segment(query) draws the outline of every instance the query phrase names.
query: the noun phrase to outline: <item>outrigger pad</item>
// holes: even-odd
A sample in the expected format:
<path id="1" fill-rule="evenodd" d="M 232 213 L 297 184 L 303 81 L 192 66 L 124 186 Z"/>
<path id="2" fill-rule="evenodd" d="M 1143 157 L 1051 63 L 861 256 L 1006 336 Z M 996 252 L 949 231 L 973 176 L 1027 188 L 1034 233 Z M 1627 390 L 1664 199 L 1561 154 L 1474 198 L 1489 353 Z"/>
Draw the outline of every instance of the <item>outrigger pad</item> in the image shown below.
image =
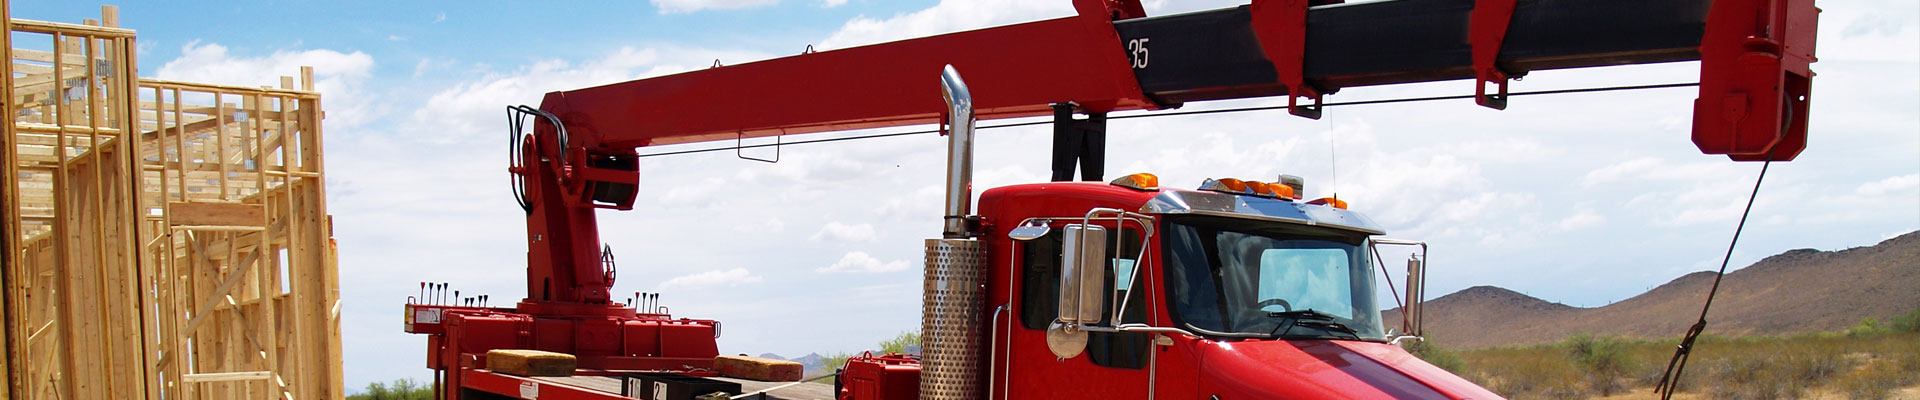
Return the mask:
<path id="1" fill-rule="evenodd" d="M 486 358 L 486 369 L 495 372 L 523 376 L 564 377 L 572 375 L 578 363 L 574 355 L 534 350 L 498 349 L 488 351 Z"/>
<path id="2" fill-rule="evenodd" d="M 735 356 L 722 355 L 715 358 L 714 367 L 722 376 L 734 378 L 768 382 L 787 382 L 798 381 L 803 378 L 803 365 L 797 362 L 753 357 L 743 355 Z"/>

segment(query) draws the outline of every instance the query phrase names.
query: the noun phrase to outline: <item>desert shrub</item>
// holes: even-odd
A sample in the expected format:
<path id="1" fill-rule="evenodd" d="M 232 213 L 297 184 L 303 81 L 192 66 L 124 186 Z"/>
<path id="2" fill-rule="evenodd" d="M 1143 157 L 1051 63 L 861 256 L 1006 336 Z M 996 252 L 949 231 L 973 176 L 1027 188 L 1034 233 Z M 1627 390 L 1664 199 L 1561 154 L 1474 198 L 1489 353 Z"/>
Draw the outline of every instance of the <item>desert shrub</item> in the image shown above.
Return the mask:
<path id="1" fill-rule="evenodd" d="M 1903 368 L 1897 360 L 1875 360 L 1837 378 L 1835 384 L 1837 390 L 1851 399 L 1880 400 L 1892 398 L 1893 394 L 1902 387 L 1916 383 L 1911 371 Z"/>
<path id="2" fill-rule="evenodd" d="M 883 341 L 879 343 L 879 354 L 892 353 L 905 353 L 908 346 L 919 346 L 921 341 L 921 336 L 919 332 L 903 332 L 894 338 Z"/>
<path id="3" fill-rule="evenodd" d="M 349 400 L 429 400 L 432 396 L 432 387 L 409 379 L 399 379 L 391 383 L 373 382 L 368 384 L 360 393 L 345 397 Z"/>
<path id="4" fill-rule="evenodd" d="M 1880 334 L 1885 332 L 1886 328 L 1882 327 L 1879 320 L 1870 317 L 1863 319 L 1858 323 L 1847 329 L 1845 333 L 1850 336 L 1868 336 Z"/>
<path id="5" fill-rule="evenodd" d="M 874 356 L 889 353 L 905 353 L 908 346 L 920 346 L 921 334 L 916 331 L 902 333 L 893 338 L 881 341 L 873 352 Z M 832 372 L 844 367 L 848 359 L 857 354 L 840 352 L 824 355 L 822 372 Z"/>
<path id="6" fill-rule="evenodd" d="M 1758 357 L 1739 357 L 1715 360 L 1709 364 L 1706 373 L 1712 383 L 1703 388 L 1710 398 L 1734 400 L 1766 400 L 1799 398 L 1803 392 L 1803 387 L 1789 379 L 1781 379 L 1779 370 L 1772 367 L 1768 361 Z"/>
<path id="7" fill-rule="evenodd" d="M 1722 344 L 1707 348 L 1708 358 L 1712 361 L 1705 377 L 1711 384 L 1704 388 L 1711 398 L 1744 399 L 1802 398 L 1808 390 L 1829 384 L 1838 376 L 1852 370 L 1859 361 L 1858 352 L 1866 349 L 1870 353 L 1886 348 L 1886 335 L 1867 338 L 1855 337 L 1827 337 L 1807 335 L 1792 337 L 1758 337 L 1729 340 Z"/>
<path id="8" fill-rule="evenodd" d="M 1907 319 L 1920 319 L 1920 315 L 1897 317 L 1876 325 L 1877 332 L 1858 336 L 1841 331 L 1775 336 L 1704 336 L 1699 339 L 1678 386 L 1681 397 L 1716 399 L 1771 399 L 1846 396 L 1870 399 L 1902 395 L 1901 389 L 1920 384 L 1920 350 L 1920 335 L 1901 324 Z M 1658 382 L 1679 339 L 1642 340 L 1584 337 L 1546 345 L 1470 349 L 1410 348 L 1416 355 L 1510 399 L 1601 397 L 1607 383 L 1619 384 L 1616 395 L 1630 388 L 1644 394 Z M 1620 371 L 1616 378 L 1595 380 L 1595 371 Z M 1450 355 L 1460 360 L 1457 367 L 1440 360 Z"/>
<path id="9" fill-rule="evenodd" d="M 1569 339 L 1564 344 L 1572 361 L 1585 375 L 1585 380 L 1589 388 L 1603 396 L 1611 395 L 1624 389 L 1623 381 L 1634 368 L 1635 361 L 1628 358 L 1625 341 L 1617 338 L 1592 336 L 1582 334 Z"/>
<path id="10" fill-rule="evenodd" d="M 848 353 L 833 353 L 835 354 L 823 355 L 823 371 L 831 372 L 832 371 L 836 371 L 845 366 L 848 360 L 852 355 Z"/>
<path id="11" fill-rule="evenodd" d="M 1406 349 L 1417 357 L 1435 366 L 1457 374 L 1464 374 L 1466 370 L 1465 361 L 1456 353 L 1442 348 L 1426 341 L 1416 341 Z"/>
<path id="12" fill-rule="evenodd" d="M 1903 315 L 1895 317 L 1891 320 L 1891 328 L 1895 331 L 1909 333 L 1920 333 L 1920 309 L 1915 309 Z"/>
<path id="13" fill-rule="evenodd" d="M 1530 347 L 1481 349 L 1461 354 L 1466 372 L 1461 375 L 1490 390 L 1510 398 L 1587 398 L 1587 387 L 1583 382 L 1584 374 L 1555 346 L 1531 346 Z"/>

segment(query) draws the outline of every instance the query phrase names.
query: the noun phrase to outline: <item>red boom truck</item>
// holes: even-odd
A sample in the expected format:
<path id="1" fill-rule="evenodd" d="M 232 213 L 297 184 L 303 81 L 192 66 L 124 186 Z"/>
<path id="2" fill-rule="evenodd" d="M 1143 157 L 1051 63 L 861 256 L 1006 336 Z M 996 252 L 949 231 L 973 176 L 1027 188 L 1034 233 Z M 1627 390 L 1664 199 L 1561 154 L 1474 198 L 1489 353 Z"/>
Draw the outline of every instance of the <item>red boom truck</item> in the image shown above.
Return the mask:
<path id="1" fill-rule="evenodd" d="M 1242 7 L 1147 17 L 1137 0 L 1073 0 L 1076 16 L 768 60 L 549 94 L 539 107 L 511 107 L 514 192 L 528 216 L 528 296 L 509 308 L 438 293 L 407 302 L 406 331 L 428 336 L 428 361 L 441 399 L 505 398 L 546 399 L 688 398 L 710 388 L 696 378 L 712 376 L 721 322 L 672 316 L 647 295 L 638 305 L 615 301 L 613 252 L 599 242 L 594 212 L 634 207 L 639 147 L 934 123 L 951 137 L 943 238 L 927 240 L 921 357 L 856 357 L 835 379 L 839 399 L 1179 398 L 1184 399 L 1351 398 L 1494 398 L 1498 396 L 1415 358 L 1396 344 L 1417 338 L 1424 243 L 1380 239 L 1383 229 L 1336 198 L 1308 199 L 1300 178 L 1208 179 L 1193 189 L 1164 188 L 1152 174 L 1132 174 L 1106 182 L 1103 169 L 1107 112 L 1172 109 L 1188 102 L 1283 95 L 1291 114 L 1318 119 L 1323 95 L 1348 87 L 1471 79 L 1477 104 L 1505 108 L 1508 80 L 1530 71 L 1698 60 L 1701 66 L 1692 137 L 1701 151 L 1743 161 L 1789 161 L 1804 148 L 1817 13 L 1810 0 L 1388 0 L 1347 3 L 1321 0 L 1257 0 Z M 986 189 L 972 210 L 972 142 L 976 119 L 1053 116 L 1053 182 Z M 1405 320 L 1386 324 L 1375 300 L 1379 245 L 1420 245 L 1409 265 Z M 488 368 L 487 352 L 507 348 L 572 354 L 577 364 L 573 380 L 507 375 Z"/>

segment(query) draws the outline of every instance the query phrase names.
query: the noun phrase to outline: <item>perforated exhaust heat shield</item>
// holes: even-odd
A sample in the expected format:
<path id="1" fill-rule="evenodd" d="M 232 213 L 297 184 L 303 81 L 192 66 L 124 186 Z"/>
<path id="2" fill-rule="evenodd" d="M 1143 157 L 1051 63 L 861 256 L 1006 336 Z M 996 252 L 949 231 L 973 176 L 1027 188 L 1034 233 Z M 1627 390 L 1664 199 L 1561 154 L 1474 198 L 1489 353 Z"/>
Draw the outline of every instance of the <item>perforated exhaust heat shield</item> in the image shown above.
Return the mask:
<path id="1" fill-rule="evenodd" d="M 985 251 L 980 241 L 956 239 L 928 239 L 926 243 L 926 263 L 924 284 L 922 328 L 923 366 L 920 383 L 921 398 L 932 400 L 969 400 L 981 398 L 982 347 Z"/>

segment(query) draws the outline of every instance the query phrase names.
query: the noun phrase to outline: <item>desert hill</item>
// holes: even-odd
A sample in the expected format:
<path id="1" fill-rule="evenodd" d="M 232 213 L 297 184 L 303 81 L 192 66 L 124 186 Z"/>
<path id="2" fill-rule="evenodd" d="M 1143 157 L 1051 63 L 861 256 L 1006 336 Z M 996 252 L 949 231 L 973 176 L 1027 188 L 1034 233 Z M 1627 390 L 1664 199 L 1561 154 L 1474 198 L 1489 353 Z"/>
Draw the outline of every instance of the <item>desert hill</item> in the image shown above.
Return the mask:
<path id="1" fill-rule="evenodd" d="M 1709 335 L 1767 335 L 1844 329 L 1866 318 L 1888 319 L 1920 307 L 1920 232 L 1911 232 L 1871 246 L 1835 251 L 1800 249 L 1783 252 L 1727 274 L 1709 317 Z M 1426 337 L 1445 347 L 1470 348 L 1548 343 L 1579 333 L 1648 338 L 1678 337 L 1695 321 L 1713 276 L 1710 270 L 1688 274 L 1636 296 L 1603 307 L 1582 308 L 1546 301 L 1502 288 L 1487 286 L 1474 287 L 1427 301 Z M 1385 312 L 1386 321 L 1399 321 L 1398 309 Z"/>

